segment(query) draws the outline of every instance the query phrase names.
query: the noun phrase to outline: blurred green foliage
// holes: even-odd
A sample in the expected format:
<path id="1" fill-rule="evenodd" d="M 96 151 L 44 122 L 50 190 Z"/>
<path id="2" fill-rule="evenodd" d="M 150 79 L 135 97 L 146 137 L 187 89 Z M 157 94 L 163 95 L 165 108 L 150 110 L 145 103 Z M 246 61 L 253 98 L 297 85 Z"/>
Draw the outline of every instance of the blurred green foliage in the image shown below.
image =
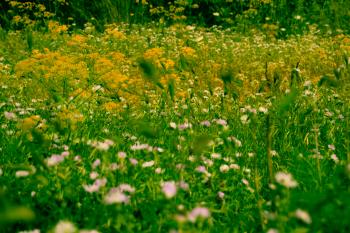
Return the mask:
<path id="1" fill-rule="evenodd" d="M 44 26 L 50 17 L 63 23 L 82 28 L 88 22 L 94 24 L 97 30 L 103 30 L 105 24 L 114 22 L 143 23 L 154 21 L 164 24 L 180 23 L 193 24 L 198 24 L 202 26 L 211 26 L 216 25 L 233 28 L 239 31 L 244 31 L 254 28 L 261 29 L 274 36 L 281 37 L 292 34 L 300 34 L 313 28 L 326 33 L 348 33 L 350 28 L 348 23 L 350 19 L 350 0 L 234 0 L 171 0 L 167 1 L 151 0 L 135 0 L 131 1 L 119 0 L 103 0 L 99 1 L 77 0 L 54 0 L 50 1 L 38 0 L 15 1 L 5 0 L 0 2 L 0 8 L 4 10 L 0 15 L 0 23 L 2 28 L 9 29 L 17 28 L 32 24 Z"/>

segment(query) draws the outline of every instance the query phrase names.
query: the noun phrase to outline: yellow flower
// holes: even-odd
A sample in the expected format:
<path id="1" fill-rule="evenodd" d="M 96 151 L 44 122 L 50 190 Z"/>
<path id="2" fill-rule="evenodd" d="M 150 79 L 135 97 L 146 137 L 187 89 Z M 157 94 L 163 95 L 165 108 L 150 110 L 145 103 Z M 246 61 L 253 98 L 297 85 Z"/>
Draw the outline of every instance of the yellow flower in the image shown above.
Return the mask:
<path id="1" fill-rule="evenodd" d="M 110 112 L 111 112 L 121 109 L 121 105 L 120 103 L 112 102 L 108 102 L 104 104 L 103 107 L 106 110 Z"/>
<path id="2" fill-rule="evenodd" d="M 120 87 L 121 83 L 125 82 L 128 79 L 127 76 L 126 76 L 122 74 L 118 71 L 112 71 L 107 73 L 102 76 L 102 79 L 106 84 L 109 89 L 116 89 Z"/>
<path id="3" fill-rule="evenodd" d="M 87 38 L 85 36 L 79 35 L 75 35 L 73 36 L 72 36 L 71 40 L 67 42 L 67 45 L 70 46 L 75 46 L 80 45 L 80 46 L 85 43 Z"/>
<path id="4" fill-rule="evenodd" d="M 116 28 L 112 29 L 106 29 L 106 33 L 111 37 L 115 39 L 126 39 L 126 36 Z"/>
<path id="5" fill-rule="evenodd" d="M 168 69 L 173 69 L 175 65 L 175 62 L 173 60 L 169 59 L 163 59 L 162 62 L 163 66 L 164 64 L 165 69 L 170 70 Z"/>
<path id="6" fill-rule="evenodd" d="M 110 71 L 114 68 L 114 64 L 108 59 L 103 57 L 101 58 L 99 58 L 94 65 L 94 70 L 98 75 L 104 74 Z"/>
<path id="7" fill-rule="evenodd" d="M 31 130 L 36 127 L 39 123 L 41 119 L 39 115 L 34 115 L 29 117 L 28 117 L 24 119 L 18 124 L 18 128 L 22 129 L 23 131 L 27 132 Z"/>
<path id="8" fill-rule="evenodd" d="M 164 53 L 164 50 L 161 48 L 153 48 L 146 50 L 144 53 L 144 58 L 147 59 L 158 59 L 162 57 Z"/>
<path id="9" fill-rule="evenodd" d="M 22 17 L 18 15 L 17 15 L 13 17 L 13 21 L 17 24 L 18 23 L 22 20 Z"/>
<path id="10" fill-rule="evenodd" d="M 121 62 L 125 60 L 125 55 L 119 52 L 114 52 L 110 53 L 110 55 L 114 61 L 115 60 L 117 62 Z"/>
<path id="11" fill-rule="evenodd" d="M 76 124 L 80 122 L 84 121 L 84 117 L 78 110 L 74 109 L 63 109 L 62 111 L 57 114 L 57 118 L 59 125 L 62 129 L 76 129 Z"/>
<path id="12" fill-rule="evenodd" d="M 194 58 L 196 55 L 196 50 L 190 47 L 184 47 L 182 48 L 181 49 L 181 53 L 184 57 L 189 58 Z"/>

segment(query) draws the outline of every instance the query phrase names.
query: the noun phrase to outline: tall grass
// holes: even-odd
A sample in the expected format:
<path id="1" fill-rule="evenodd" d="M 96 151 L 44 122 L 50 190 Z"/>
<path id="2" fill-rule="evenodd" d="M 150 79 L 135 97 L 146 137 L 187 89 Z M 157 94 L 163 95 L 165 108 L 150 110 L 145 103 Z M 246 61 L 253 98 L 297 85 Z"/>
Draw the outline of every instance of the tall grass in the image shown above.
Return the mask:
<path id="1" fill-rule="evenodd" d="M 93 23 L 97 29 L 101 31 L 106 23 L 120 22 L 139 23 L 143 23 L 152 21 L 170 23 L 178 22 L 196 24 L 203 26 L 208 26 L 219 25 L 233 28 L 236 30 L 244 31 L 254 28 L 261 30 L 266 26 L 272 29 L 275 36 L 283 37 L 284 35 L 299 34 L 309 30 L 311 26 L 315 26 L 323 32 L 332 34 L 336 33 L 349 32 L 349 23 L 350 15 L 349 10 L 350 0 L 312 0 L 308 1 L 302 0 L 265 0 L 243 1 L 209 0 L 205 1 L 193 0 L 189 1 L 181 0 L 164 1 L 152 0 L 135 1 L 113 0 L 90 1 L 84 0 L 49 1 L 34 0 L 25 2 L 17 1 L 18 4 L 14 4 L 15 1 L 2 1 L 0 6 L 4 9 L 4 14 L 1 15 L 1 26 L 6 29 L 9 28 L 20 28 L 28 24 L 28 20 L 22 23 L 16 22 L 15 24 L 12 19 L 16 16 L 28 17 L 39 22 L 46 21 L 46 18 L 41 14 L 35 13 L 36 8 L 28 5 L 29 3 L 38 4 L 43 4 L 46 8 L 47 12 L 53 13 L 52 18 L 59 21 L 64 24 L 71 24 L 76 25 L 81 28 L 88 22 Z"/>

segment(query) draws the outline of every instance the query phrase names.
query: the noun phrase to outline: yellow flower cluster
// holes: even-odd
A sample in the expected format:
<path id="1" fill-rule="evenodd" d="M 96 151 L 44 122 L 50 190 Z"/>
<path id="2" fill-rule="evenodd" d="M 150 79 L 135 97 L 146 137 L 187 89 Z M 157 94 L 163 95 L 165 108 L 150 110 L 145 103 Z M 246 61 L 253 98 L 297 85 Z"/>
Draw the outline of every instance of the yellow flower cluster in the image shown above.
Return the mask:
<path id="1" fill-rule="evenodd" d="M 113 70 L 105 74 L 101 77 L 101 79 L 106 85 L 109 90 L 115 90 L 121 87 L 124 82 L 128 79 L 127 76 L 124 75 L 117 71 Z"/>
<path id="2" fill-rule="evenodd" d="M 125 37 L 124 33 L 121 32 L 117 29 L 119 28 L 107 28 L 105 31 L 105 32 L 109 38 L 115 39 L 122 40 L 126 39 L 126 35 Z"/>
<path id="3" fill-rule="evenodd" d="M 67 32 L 68 28 L 68 26 L 66 25 L 61 25 L 56 21 L 51 21 L 51 19 L 48 23 L 48 28 L 50 32 L 54 34 L 58 34 Z"/>
<path id="4" fill-rule="evenodd" d="M 25 135 L 26 136 L 28 140 L 32 141 L 33 139 L 33 132 L 39 133 L 42 134 L 47 128 L 46 121 L 42 119 L 39 115 L 32 115 L 32 116 L 25 118 L 19 121 L 17 125 L 17 128 L 20 129 L 24 136 Z"/>
<path id="5" fill-rule="evenodd" d="M 69 109 L 68 108 L 64 108 L 62 111 L 57 114 L 56 119 L 58 124 L 61 129 L 68 129 L 73 130 L 77 128 L 77 124 L 84 121 L 84 116 L 77 110 L 73 108 Z"/>
<path id="6" fill-rule="evenodd" d="M 155 60 L 159 59 L 163 56 L 164 52 L 165 51 L 161 48 L 152 48 L 147 50 L 146 50 L 143 55 L 145 59 L 150 60 Z"/>
<path id="7" fill-rule="evenodd" d="M 182 47 L 181 50 L 181 54 L 186 58 L 195 58 L 196 56 L 196 50 L 190 47 Z"/>

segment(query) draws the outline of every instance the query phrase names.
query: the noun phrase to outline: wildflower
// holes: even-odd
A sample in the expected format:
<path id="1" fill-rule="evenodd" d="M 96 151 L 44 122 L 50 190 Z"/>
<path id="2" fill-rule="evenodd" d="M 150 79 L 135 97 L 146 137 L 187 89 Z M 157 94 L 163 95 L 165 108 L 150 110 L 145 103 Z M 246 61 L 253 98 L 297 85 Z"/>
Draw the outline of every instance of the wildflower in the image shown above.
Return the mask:
<path id="1" fill-rule="evenodd" d="M 231 136 L 226 139 L 229 141 L 233 141 L 234 142 L 236 147 L 241 147 L 242 146 L 242 142 L 240 140 L 233 136 Z"/>
<path id="2" fill-rule="evenodd" d="M 213 159 L 220 159 L 221 158 L 221 154 L 217 153 L 212 153 L 211 156 Z"/>
<path id="3" fill-rule="evenodd" d="M 160 174 L 164 172 L 165 171 L 161 168 L 159 167 L 155 169 L 155 173 L 158 174 Z"/>
<path id="4" fill-rule="evenodd" d="M 184 57 L 188 58 L 192 58 L 196 56 L 196 52 L 193 48 L 189 47 L 183 47 L 182 49 L 181 47 L 181 52 Z"/>
<path id="5" fill-rule="evenodd" d="M 20 171 L 16 171 L 15 175 L 17 178 L 24 177 L 28 176 L 30 174 L 29 171 L 23 170 L 18 170 Z"/>
<path id="6" fill-rule="evenodd" d="M 196 169 L 197 172 L 202 173 L 206 173 L 207 171 L 205 167 L 203 166 L 198 166 Z"/>
<path id="7" fill-rule="evenodd" d="M 150 60 L 154 59 L 158 59 L 163 56 L 164 52 L 165 51 L 161 48 L 152 48 L 145 51 L 144 56 L 145 59 L 150 59 Z"/>
<path id="8" fill-rule="evenodd" d="M 134 193 L 135 192 L 135 188 L 128 184 L 121 184 L 116 188 L 122 192 Z"/>
<path id="9" fill-rule="evenodd" d="M 220 191 L 217 193 L 218 198 L 220 199 L 224 199 L 225 193 Z"/>
<path id="10" fill-rule="evenodd" d="M 192 124 L 187 122 L 184 123 L 179 125 L 178 126 L 179 131 L 180 130 L 184 130 L 188 128 L 192 128 Z"/>
<path id="11" fill-rule="evenodd" d="M 131 146 L 131 150 L 147 150 L 151 151 L 153 148 L 147 144 L 141 144 L 137 143 Z"/>
<path id="12" fill-rule="evenodd" d="M 177 193 L 177 189 L 176 185 L 174 181 L 167 181 L 162 184 L 162 190 L 164 194 L 167 199 L 173 198 L 176 194 Z"/>
<path id="13" fill-rule="evenodd" d="M 136 166 L 138 164 L 138 160 L 133 158 L 130 158 L 129 161 L 132 165 Z"/>
<path id="14" fill-rule="evenodd" d="M 50 166 L 54 166 L 64 161 L 64 157 L 62 155 L 58 155 L 54 154 L 52 156 L 46 159 L 46 162 L 47 166 L 52 167 Z"/>
<path id="15" fill-rule="evenodd" d="M 331 158 L 335 163 L 339 163 L 339 159 L 336 154 L 333 154 L 332 153 Z"/>
<path id="16" fill-rule="evenodd" d="M 216 119 L 215 122 L 219 125 L 223 126 L 227 126 L 227 121 L 223 119 Z"/>
<path id="17" fill-rule="evenodd" d="M 187 184 L 185 181 L 180 181 L 178 184 L 179 187 L 184 190 L 188 190 L 189 188 L 188 182 Z"/>
<path id="18" fill-rule="evenodd" d="M 126 157 L 126 153 L 121 151 L 122 152 L 118 152 L 118 158 L 123 159 L 127 158 Z"/>
<path id="19" fill-rule="evenodd" d="M 5 110 L 4 115 L 7 120 L 16 120 L 17 118 L 16 114 L 12 112 L 6 112 Z"/>
<path id="20" fill-rule="evenodd" d="M 260 112 L 264 114 L 267 114 L 268 113 L 268 109 L 265 107 L 261 107 L 263 106 L 259 107 L 258 111 L 259 109 L 259 113 Z"/>
<path id="21" fill-rule="evenodd" d="M 66 157 L 68 157 L 70 153 L 68 152 L 70 151 L 63 151 L 61 154 L 61 156 L 65 158 Z"/>
<path id="22" fill-rule="evenodd" d="M 214 11 L 213 16 L 218 17 L 220 16 L 219 12 L 215 12 Z"/>
<path id="23" fill-rule="evenodd" d="M 96 172 L 95 171 L 91 172 L 89 176 L 90 178 L 90 179 L 94 180 L 100 175 Z"/>
<path id="24" fill-rule="evenodd" d="M 110 170 L 113 171 L 117 170 L 119 167 L 120 166 L 116 163 L 112 163 L 111 165 L 110 163 Z"/>
<path id="25" fill-rule="evenodd" d="M 271 156 L 274 157 L 278 156 L 278 152 L 274 150 L 271 150 L 270 153 Z"/>
<path id="26" fill-rule="evenodd" d="M 301 209 L 297 209 L 295 212 L 295 217 L 301 220 L 307 224 L 311 224 L 312 220 L 309 214 L 307 214 L 309 213 Z"/>
<path id="27" fill-rule="evenodd" d="M 287 188 L 294 188 L 298 186 L 298 184 L 293 178 L 291 174 L 283 172 L 277 172 L 275 176 L 276 182 Z"/>
<path id="28" fill-rule="evenodd" d="M 60 220 L 62 221 L 59 221 L 55 227 L 53 232 L 56 233 L 75 233 L 77 230 L 74 224 L 69 221 L 64 220 Z"/>
<path id="29" fill-rule="evenodd" d="M 224 164 L 222 165 L 221 165 L 219 169 L 220 169 L 220 172 L 225 173 L 229 171 L 230 167 L 228 165 Z"/>
<path id="30" fill-rule="evenodd" d="M 240 119 L 243 125 L 244 124 L 248 124 L 250 121 L 248 115 L 244 114 L 246 115 L 242 115 L 240 118 Z"/>
<path id="31" fill-rule="evenodd" d="M 194 208 L 187 216 L 187 219 L 192 222 L 194 223 L 199 218 L 209 218 L 210 216 L 210 212 L 208 208 L 202 207 L 198 207 Z"/>
<path id="32" fill-rule="evenodd" d="M 328 147 L 328 149 L 334 151 L 335 150 L 335 146 L 333 144 L 329 144 Z"/>
<path id="33" fill-rule="evenodd" d="M 241 167 L 237 164 L 231 164 L 229 165 L 230 169 L 239 170 L 240 168 Z"/>
<path id="34" fill-rule="evenodd" d="M 128 204 L 130 199 L 131 198 L 120 189 L 118 188 L 112 188 L 105 197 L 104 200 L 105 204 L 109 204 L 108 205 L 116 203 L 121 203 Z"/>
<path id="35" fill-rule="evenodd" d="M 106 140 L 102 142 L 98 142 L 94 141 L 90 143 L 90 145 L 98 150 L 103 151 L 108 151 L 110 147 L 114 145 L 114 142 L 111 140 L 106 139 Z"/>
<path id="36" fill-rule="evenodd" d="M 206 120 L 204 122 L 203 120 L 200 124 L 200 125 L 208 127 L 211 125 L 210 121 Z"/>
<path id="37" fill-rule="evenodd" d="M 169 124 L 171 128 L 176 129 L 177 126 L 175 122 L 170 122 L 170 124 Z"/>
<path id="38" fill-rule="evenodd" d="M 95 180 L 95 182 L 91 185 L 83 185 L 84 190 L 87 192 L 91 193 L 99 191 L 100 188 L 105 186 L 107 182 L 107 179 L 105 178 L 100 179 Z"/>
<path id="39" fill-rule="evenodd" d="M 156 163 L 152 160 L 150 161 L 144 162 L 142 165 L 143 168 L 150 167 L 151 167 Z"/>
<path id="40" fill-rule="evenodd" d="M 92 167 L 94 169 L 100 165 L 101 164 L 101 160 L 99 159 L 97 159 L 93 162 Z"/>
<path id="41" fill-rule="evenodd" d="M 249 181 L 246 179 L 242 179 L 242 183 L 247 186 L 249 186 Z"/>

